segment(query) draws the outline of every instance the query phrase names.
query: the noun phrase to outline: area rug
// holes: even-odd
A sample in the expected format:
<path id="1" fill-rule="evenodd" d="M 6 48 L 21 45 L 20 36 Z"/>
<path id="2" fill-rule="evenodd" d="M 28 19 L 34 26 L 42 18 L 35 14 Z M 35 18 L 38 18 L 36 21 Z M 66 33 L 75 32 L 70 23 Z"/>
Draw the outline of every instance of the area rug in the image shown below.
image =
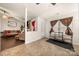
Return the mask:
<path id="1" fill-rule="evenodd" d="M 46 41 L 52 44 L 54 44 L 58 46 L 62 47 L 66 49 L 68 49 L 72 51 L 74 51 L 73 45 L 71 43 L 63 42 L 65 41 L 60 41 L 56 39 L 52 39 L 50 38 Z"/>

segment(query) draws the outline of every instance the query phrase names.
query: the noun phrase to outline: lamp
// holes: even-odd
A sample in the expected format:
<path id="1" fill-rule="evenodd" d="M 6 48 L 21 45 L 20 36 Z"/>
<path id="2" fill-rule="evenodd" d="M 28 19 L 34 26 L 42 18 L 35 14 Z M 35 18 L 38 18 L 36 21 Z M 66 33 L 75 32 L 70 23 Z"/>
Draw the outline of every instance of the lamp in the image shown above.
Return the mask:
<path id="1" fill-rule="evenodd" d="M 2 18 L 4 19 L 8 19 L 8 16 L 7 15 L 3 15 Z"/>
<path id="2" fill-rule="evenodd" d="M 9 19 L 10 17 L 8 14 L 8 12 L 2 9 L 0 9 L 1 12 L 3 12 L 2 18 L 5 19 Z"/>
<path id="3" fill-rule="evenodd" d="M 11 17 L 5 13 L 7 12 L 5 10 L 4 13 L 2 16 L 3 19 L 9 19 Z"/>

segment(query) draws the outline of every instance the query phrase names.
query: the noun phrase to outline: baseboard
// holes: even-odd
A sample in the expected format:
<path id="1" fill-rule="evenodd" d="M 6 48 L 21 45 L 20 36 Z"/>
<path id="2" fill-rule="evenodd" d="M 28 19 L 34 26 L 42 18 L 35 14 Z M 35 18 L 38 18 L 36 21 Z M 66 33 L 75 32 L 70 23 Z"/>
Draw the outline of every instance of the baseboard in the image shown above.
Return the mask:
<path id="1" fill-rule="evenodd" d="M 79 45 L 79 43 L 73 43 L 73 45 Z"/>
<path id="2" fill-rule="evenodd" d="M 39 37 L 37 40 L 37 38 L 34 40 L 29 41 L 25 41 L 25 44 L 29 44 L 34 42 L 43 38 L 44 37 Z"/>

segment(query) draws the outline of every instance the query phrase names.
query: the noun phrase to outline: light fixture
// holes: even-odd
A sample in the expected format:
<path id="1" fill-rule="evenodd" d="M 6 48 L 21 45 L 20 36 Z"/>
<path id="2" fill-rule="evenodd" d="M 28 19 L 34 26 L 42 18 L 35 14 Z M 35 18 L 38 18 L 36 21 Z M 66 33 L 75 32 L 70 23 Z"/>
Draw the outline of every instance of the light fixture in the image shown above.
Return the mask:
<path id="1" fill-rule="evenodd" d="M 39 5 L 41 3 L 36 3 L 36 5 Z"/>
<path id="2" fill-rule="evenodd" d="M 55 3 L 51 3 L 53 6 L 57 4 Z"/>
<path id="3" fill-rule="evenodd" d="M 0 9 L 3 13 L 2 17 L 3 19 L 7 19 L 12 18 L 10 17 L 8 12 L 2 9 Z"/>
<path id="4" fill-rule="evenodd" d="M 52 4 L 53 6 L 57 4 L 55 3 L 49 3 Z M 36 5 L 39 5 L 41 3 L 36 3 Z"/>
<path id="5" fill-rule="evenodd" d="M 8 16 L 6 15 L 2 15 L 3 20 L 4 19 L 8 19 Z"/>
<path id="6" fill-rule="evenodd" d="M 10 19 L 11 17 L 7 15 L 4 14 L 2 17 L 4 19 Z"/>
<path id="7" fill-rule="evenodd" d="M 4 12 L 2 16 L 3 19 L 8 19 L 8 14 L 7 16 L 6 11 L 2 11 Z"/>

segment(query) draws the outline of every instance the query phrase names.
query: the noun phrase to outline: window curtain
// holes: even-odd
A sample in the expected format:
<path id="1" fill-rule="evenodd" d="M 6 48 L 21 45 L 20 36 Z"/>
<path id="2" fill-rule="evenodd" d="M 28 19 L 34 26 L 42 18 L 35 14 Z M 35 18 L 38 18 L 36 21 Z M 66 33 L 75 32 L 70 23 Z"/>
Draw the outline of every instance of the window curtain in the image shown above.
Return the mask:
<path id="1" fill-rule="evenodd" d="M 55 21 L 50 21 L 51 26 L 50 33 L 51 35 L 51 32 L 54 32 L 53 28 L 57 22 L 59 20 L 53 20 Z"/>
<path id="2" fill-rule="evenodd" d="M 67 29 L 65 30 L 65 34 L 70 35 L 72 35 L 72 31 L 69 26 L 71 24 L 73 17 L 67 17 L 69 18 L 60 19 L 61 23 L 66 26 L 67 26 Z"/>

